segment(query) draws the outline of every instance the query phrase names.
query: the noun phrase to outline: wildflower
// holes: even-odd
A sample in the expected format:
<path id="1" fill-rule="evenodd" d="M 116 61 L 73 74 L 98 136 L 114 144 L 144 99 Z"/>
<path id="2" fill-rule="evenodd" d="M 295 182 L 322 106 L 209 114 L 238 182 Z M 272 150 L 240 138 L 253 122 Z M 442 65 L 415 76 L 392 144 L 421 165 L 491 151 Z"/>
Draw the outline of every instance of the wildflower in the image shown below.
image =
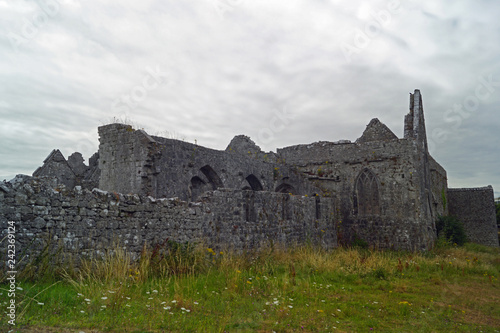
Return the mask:
<path id="1" fill-rule="evenodd" d="M 108 293 L 115 293 L 115 291 L 112 291 L 108 290 Z"/>
<path id="2" fill-rule="evenodd" d="M 317 310 L 317 312 L 321 313 L 325 311 L 322 310 Z"/>
<path id="3" fill-rule="evenodd" d="M 199 303 L 195 301 L 194 304 L 196 305 L 200 304 Z"/>
<path id="4" fill-rule="evenodd" d="M 84 299 L 84 301 L 89 302 L 90 302 L 90 299 Z"/>
<path id="5" fill-rule="evenodd" d="M 102 300 L 106 300 L 108 298 L 106 297 L 101 297 Z"/>
<path id="6" fill-rule="evenodd" d="M 156 290 L 151 291 L 154 293 L 158 293 L 158 291 Z"/>
<path id="7" fill-rule="evenodd" d="M 339 312 L 341 312 L 341 310 L 339 309 L 336 310 Z"/>
<path id="8" fill-rule="evenodd" d="M 40 302 L 38 302 L 38 305 L 44 305 L 44 303 Z"/>
<path id="9" fill-rule="evenodd" d="M 239 270 L 236 271 L 238 274 L 242 272 Z"/>
<path id="10" fill-rule="evenodd" d="M 293 306 L 292 305 L 288 305 L 289 308 L 293 308 Z"/>
<path id="11" fill-rule="evenodd" d="M 178 301 L 174 300 L 173 299 L 172 303 L 176 303 Z"/>
<path id="12" fill-rule="evenodd" d="M 169 306 L 164 307 L 165 310 L 169 310 L 172 308 Z"/>
<path id="13" fill-rule="evenodd" d="M 252 282 L 247 280 L 247 282 L 246 280 L 247 284 L 252 284 Z"/>

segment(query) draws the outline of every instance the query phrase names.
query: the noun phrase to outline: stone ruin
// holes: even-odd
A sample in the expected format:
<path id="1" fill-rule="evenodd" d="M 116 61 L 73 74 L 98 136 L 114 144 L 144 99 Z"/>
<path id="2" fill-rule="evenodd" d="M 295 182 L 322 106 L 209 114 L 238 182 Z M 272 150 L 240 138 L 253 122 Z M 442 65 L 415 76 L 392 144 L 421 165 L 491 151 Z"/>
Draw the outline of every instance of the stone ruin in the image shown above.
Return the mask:
<path id="1" fill-rule="evenodd" d="M 385 124 L 373 118 L 357 141 L 319 142 L 282 148 L 275 152 L 264 152 L 248 137 L 241 135 L 235 137 L 223 152 L 177 140 L 153 136 L 124 124 L 117 123 L 99 127 L 99 149 L 86 166 L 80 153 L 75 153 L 66 160 L 59 150 L 54 150 L 31 177 L 25 176 L 0 184 L 1 222 L 16 221 L 20 233 L 17 240 L 23 247 L 35 240 L 41 244 L 43 238 L 58 241 L 72 251 L 82 254 L 104 251 L 116 240 L 137 255 L 145 243 L 156 244 L 168 239 L 181 242 L 202 242 L 215 248 L 245 249 L 278 244 L 285 246 L 309 243 L 328 248 L 349 244 L 360 238 L 374 248 L 387 248 L 416 251 L 432 248 L 436 240 L 435 221 L 439 215 L 453 214 L 463 221 L 469 237 L 473 242 L 499 247 L 492 187 L 465 189 L 448 189 L 446 170 L 432 158 L 428 151 L 422 99 L 419 89 L 410 95 L 410 109 L 404 120 L 404 138 L 398 138 Z"/>

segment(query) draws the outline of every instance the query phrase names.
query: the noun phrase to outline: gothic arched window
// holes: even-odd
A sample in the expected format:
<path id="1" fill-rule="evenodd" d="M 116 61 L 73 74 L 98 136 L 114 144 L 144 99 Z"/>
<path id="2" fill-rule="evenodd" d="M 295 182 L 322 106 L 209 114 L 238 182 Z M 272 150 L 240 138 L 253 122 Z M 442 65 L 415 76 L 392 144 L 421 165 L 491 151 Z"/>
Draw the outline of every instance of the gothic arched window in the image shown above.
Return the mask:
<path id="1" fill-rule="evenodd" d="M 354 197 L 354 214 L 359 216 L 374 215 L 380 215 L 380 200 L 377 177 L 373 172 L 368 169 L 364 169 L 358 176 L 355 184 Z"/>

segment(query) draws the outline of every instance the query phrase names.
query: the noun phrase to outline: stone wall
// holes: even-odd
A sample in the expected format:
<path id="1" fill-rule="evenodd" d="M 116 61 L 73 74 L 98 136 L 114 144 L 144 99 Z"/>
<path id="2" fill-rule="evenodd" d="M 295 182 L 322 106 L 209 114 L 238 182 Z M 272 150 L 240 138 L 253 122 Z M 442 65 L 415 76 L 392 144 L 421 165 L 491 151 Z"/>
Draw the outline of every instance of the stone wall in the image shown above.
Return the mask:
<path id="1" fill-rule="evenodd" d="M 328 198 L 297 196 L 279 193 L 232 190 L 221 190 L 206 192 L 199 202 L 186 202 L 176 198 L 158 199 L 144 196 L 119 194 L 95 189 L 91 191 L 77 187 L 67 193 L 59 193 L 32 177 L 16 177 L 13 183 L 3 182 L 0 187 L 0 220 L 2 227 L 2 239 L 7 231 L 7 221 L 16 221 L 17 253 L 29 249 L 28 253 L 34 253 L 50 239 L 53 243 L 63 245 L 67 252 L 85 256 L 94 253 L 102 253 L 113 246 L 113 242 L 118 241 L 137 257 L 145 244 L 152 245 L 160 243 L 167 239 L 178 242 L 202 243 L 214 248 L 250 249 L 265 245 L 279 244 L 286 246 L 309 243 L 327 248 L 337 247 L 335 224 L 331 215 L 335 210 L 332 200 Z M 5 251 L 6 247 L 1 247 L 0 252 Z"/>
<path id="2" fill-rule="evenodd" d="M 104 190 L 149 195 L 157 198 L 175 196 L 187 201 L 194 200 L 203 192 L 222 188 L 247 189 L 308 195 L 317 191 L 296 172 L 290 166 L 278 163 L 275 153 L 265 153 L 248 138 L 243 136 L 236 136 L 224 152 L 181 141 L 148 135 L 143 130 L 134 130 L 130 125 L 112 124 L 99 127 L 100 143 L 99 150 L 101 175 L 99 187 Z"/>
<path id="3" fill-rule="evenodd" d="M 479 188 L 448 188 L 449 214 L 458 218 L 464 223 L 465 230 L 470 241 L 476 243 L 491 246 L 499 247 L 498 232 L 496 221 L 494 198 L 494 192 L 491 186 Z"/>
<path id="4" fill-rule="evenodd" d="M 278 155 L 298 168 L 315 186 L 321 189 L 321 195 L 332 197 L 339 209 L 335 217 L 339 220 L 339 242 L 349 244 L 356 237 L 363 239 L 372 245 L 381 248 L 393 248 L 409 250 L 419 250 L 432 248 L 436 237 L 434 219 L 427 213 L 428 201 L 421 198 L 420 189 L 424 181 L 422 170 L 416 167 L 419 154 L 412 140 L 394 138 L 387 141 L 366 141 L 362 144 L 346 142 L 321 142 L 278 149 Z M 370 177 L 371 191 L 359 192 L 363 186 L 358 183 L 366 175 Z M 433 214 L 442 214 L 442 206 L 435 204 Z M 370 204 L 370 209 L 362 209 L 363 201 Z M 443 172 L 436 163 L 435 168 Z M 369 200 L 362 200 L 368 196 Z"/>

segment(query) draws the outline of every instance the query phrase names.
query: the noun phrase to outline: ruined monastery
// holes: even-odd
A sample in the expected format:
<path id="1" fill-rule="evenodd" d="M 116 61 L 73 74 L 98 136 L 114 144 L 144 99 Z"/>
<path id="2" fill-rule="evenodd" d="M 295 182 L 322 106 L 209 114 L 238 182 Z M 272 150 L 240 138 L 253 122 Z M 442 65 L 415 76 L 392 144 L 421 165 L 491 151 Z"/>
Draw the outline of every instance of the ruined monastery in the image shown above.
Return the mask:
<path id="1" fill-rule="evenodd" d="M 144 244 L 155 245 L 167 239 L 179 242 L 203 242 L 211 247 L 245 249 L 261 246 L 311 244 L 329 248 L 350 244 L 357 239 L 367 242 L 371 247 L 410 250 L 425 250 L 433 247 L 436 240 L 435 221 L 439 215 L 454 215 L 463 221 L 470 241 L 498 247 L 497 230 L 492 187 L 448 189 L 446 170 L 428 153 L 422 96 L 419 90 L 410 95 L 409 111 L 404 118 L 404 138 L 398 138 L 385 124 L 373 118 L 357 141 L 320 142 L 286 147 L 273 152 L 264 152 L 249 138 L 242 135 L 234 137 L 224 152 L 177 140 L 154 136 L 126 125 L 117 123 L 99 127 L 99 149 L 86 166 L 80 153 L 74 153 L 66 160 L 59 150 L 54 150 L 32 176 L 19 176 L 9 182 L 0 183 L 1 220 L 17 220 L 21 234 L 17 240 L 23 244 L 33 242 L 41 244 L 49 239 L 81 254 L 104 251 L 116 240 L 133 253 L 139 253 Z"/>

